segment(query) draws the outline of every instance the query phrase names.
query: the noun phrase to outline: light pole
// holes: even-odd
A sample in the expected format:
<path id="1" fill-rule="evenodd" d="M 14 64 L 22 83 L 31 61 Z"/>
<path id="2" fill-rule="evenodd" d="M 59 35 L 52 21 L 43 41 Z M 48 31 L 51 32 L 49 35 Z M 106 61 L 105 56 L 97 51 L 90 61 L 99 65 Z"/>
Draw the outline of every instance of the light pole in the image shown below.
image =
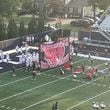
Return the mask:
<path id="1" fill-rule="evenodd" d="M 96 20 L 96 8 L 98 4 L 95 2 L 93 5 L 93 9 L 94 19 L 94 23 Z"/>

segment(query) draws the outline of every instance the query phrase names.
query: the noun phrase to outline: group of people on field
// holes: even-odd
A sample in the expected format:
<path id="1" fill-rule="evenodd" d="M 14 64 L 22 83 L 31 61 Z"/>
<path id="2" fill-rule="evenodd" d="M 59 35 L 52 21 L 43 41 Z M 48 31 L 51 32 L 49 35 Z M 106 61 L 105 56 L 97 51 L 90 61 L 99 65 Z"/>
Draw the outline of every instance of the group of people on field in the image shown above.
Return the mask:
<path id="1" fill-rule="evenodd" d="M 16 51 L 16 55 L 19 55 L 16 57 L 19 57 L 19 67 L 22 67 L 26 70 L 24 71 L 28 70 L 26 71 L 32 70 L 32 75 L 33 75 L 32 79 L 34 79 L 36 74 L 36 71 L 39 70 L 40 70 L 39 59 L 39 54 L 38 50 L 34 51 L 34 49 L 32 52 L 29 50 L 27 45 L 24 47 L 23 47 L 22 51 L 18 51 L 21 50 L 22 46 L 20 49 L 18 45 L 17 45 L 15 49 Z M 12 67 L 13 73 L 14 75 L 12 76 L 16 76 L 15 73 L 16 66 L 14 64 Z"/>

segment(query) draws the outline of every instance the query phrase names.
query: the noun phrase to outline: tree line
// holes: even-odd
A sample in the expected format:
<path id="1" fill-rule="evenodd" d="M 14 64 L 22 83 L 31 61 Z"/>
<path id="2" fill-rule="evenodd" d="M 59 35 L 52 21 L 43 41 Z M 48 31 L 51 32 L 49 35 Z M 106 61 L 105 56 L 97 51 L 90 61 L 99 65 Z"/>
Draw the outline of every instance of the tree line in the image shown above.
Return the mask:
<path id="1" fill-rule="evenodd" d="M 38 32 L 44 31 L 44 25 L 42 21 L 42 20 L 37 19 L 33 16 L 28 24 L 29 25 L 25 25 L 24 23 L 24 19 L 23 21 L 22 18 L 19 24 L 16 23 L 14 18 L 10 18 L 8 21 L 8 23 L 5 23 L 1 18 L 0 21 L 0 40 L 4 40 L 13 38 L 17 37 L 21 37 L 25 35 L 34 34 Z"/>

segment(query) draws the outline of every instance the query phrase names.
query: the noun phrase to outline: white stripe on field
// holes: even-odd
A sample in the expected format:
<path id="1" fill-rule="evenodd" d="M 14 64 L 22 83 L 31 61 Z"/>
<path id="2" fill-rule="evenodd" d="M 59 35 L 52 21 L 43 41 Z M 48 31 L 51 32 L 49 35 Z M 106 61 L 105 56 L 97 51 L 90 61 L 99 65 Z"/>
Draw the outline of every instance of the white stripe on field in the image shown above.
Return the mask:
<path id="1" fill-rule="evenodd" d="M 110 92 L 110 89 L 106 91 L 96 95 L 95 96 L 88 99 L 84 101 L 82 101 L 82 102 L 75 105 L 67 109 L 68 110 L 70 110 L 74 108 L 87 102 L 95 98 L 105 94 L 109 92 Z"/>
<path id="2" fill-rule="evenodd" d="M 6 85 L 12 84 L 16 82 L 18 82 L 29 78 L 33 76 L 27 76 L 29 77 L 22 78 L 18 80 L 16 80 L 12 82 L 11 82 L 1 85 L 0 86 L 1 87 L 8 86 Z"/>
<path id="3" fill-rule="evenodd" d="M 93 82 L 103 78 L 104 77 L 99 77 L 101 78 L 98 78 L 89 82 L 88 82 L 84 84 L 82 84 L 78 86 L 64 91 L 58 94 L 57 94 L 45 99 L 33 104 L 26 107 L 21 110 L 25 110 L 34 106 L 40 104 L 49 100 L 56 97 L 69 92 L 73 90 L 77 89 L 84 86 L 88 84 L 91 84 Z"/>
<path id="4" fill-rule="evenodd" d="M 24 91 L 14 95 L 1 99 L 0 102 L 7 100 L 14 97 L 22 94 L 33 90 L 39 88 L 53 83 L 64 79 L 73 75 L 69 75 L 63 78 L 58 79 L 47 83 L 41 85 L 30 89 Z"/>
<path id="5" fill-rule="evenodd" d="M 7 72 L 0 73 L 0 76 L 4 75 L 13 71 L 5 71 Z M 19 69 L 15 69 L 18 70 L 23 69 L 21 68 L 17 68 Z"/>

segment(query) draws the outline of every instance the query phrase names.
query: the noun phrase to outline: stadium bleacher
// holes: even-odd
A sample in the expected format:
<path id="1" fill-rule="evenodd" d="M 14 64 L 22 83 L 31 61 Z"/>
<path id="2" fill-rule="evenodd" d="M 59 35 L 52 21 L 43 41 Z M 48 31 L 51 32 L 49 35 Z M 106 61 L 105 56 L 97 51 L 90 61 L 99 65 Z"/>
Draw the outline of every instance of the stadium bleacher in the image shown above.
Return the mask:
<path id="1" fill-rule="evenodd" d="M 100 25 L 100 28 L 109 32 L 110 30 L 110 15 L 107 15 L 105 19 L 104 19 Z"/>

